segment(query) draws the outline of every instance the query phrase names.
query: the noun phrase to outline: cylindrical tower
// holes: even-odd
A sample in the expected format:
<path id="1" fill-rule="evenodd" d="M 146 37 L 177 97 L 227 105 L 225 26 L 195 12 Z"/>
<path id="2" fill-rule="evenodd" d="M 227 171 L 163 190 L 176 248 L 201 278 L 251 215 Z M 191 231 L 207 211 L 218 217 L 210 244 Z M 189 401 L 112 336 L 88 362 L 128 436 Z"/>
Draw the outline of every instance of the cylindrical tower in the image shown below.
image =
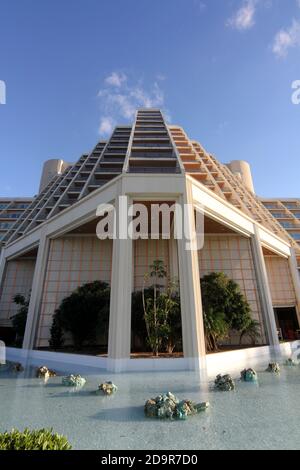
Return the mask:
<path id="1" fill-rule="evenodd" d="M 58 175 L 62 173 L 70 164 L 61 159 L 51 159 L 44 162 L 41 178 L 40 183 L 39 192 L 40 192 L 46 187 L 53 177 Z"/>
<path id="2" fill-rule="evenodd" d="M 240 160 L 235 160 L 233 161 L 232 161 L 228 164 L 227 165 L 232 172 L 234 174 L 240 177 L 245 186 L 252 192 L 255 193 L 253 180 L 251 170 L 251 168 L 248 162 Z"/>

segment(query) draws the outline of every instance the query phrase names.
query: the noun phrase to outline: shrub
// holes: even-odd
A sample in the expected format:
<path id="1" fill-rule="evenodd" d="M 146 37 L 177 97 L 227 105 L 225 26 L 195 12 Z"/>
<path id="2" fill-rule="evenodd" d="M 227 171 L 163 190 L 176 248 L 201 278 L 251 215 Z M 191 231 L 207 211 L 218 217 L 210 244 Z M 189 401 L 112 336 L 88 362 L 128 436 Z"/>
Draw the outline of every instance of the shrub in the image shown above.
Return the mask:
<path id="1" fill-rule="evenodd" d="M 52 325 L 50 331 L 50 337 L 49 344 L 52 349 L 58 349 L 63 346 L 64 342 L 63 330 L 60 324 L 57 316 L 55 315 L 53 319 Z"/>
<path id="2" fill-rule="evenodd" d="M 242 343 L 242 339 L 248 337 L 251 341 L 253 346 L 254 346 L 261 336 L 261 330 L 259 322 L 253 319 L 252 318 L 248 325 L 244 325 L 246 326 L 240 331 L 240 346 Z"/>
<path id="3" fill-rule="evenodd" d="M 218 312 L 211 308 L 208 308 L 203 311 L 203 318 L 204 322 L 205 334 L 206 347 L 208 351 L 214 351 L 218 349 L 218 342 L 228 337 L 229 331 L 229 325 L 223 312 Z"/>
<path id="4" fill-rule="evenodd" d="M 242 337 L 247 336 L 257 339 L 259 335 L 257 326 L 251 317 L 251 310 L 248 302 L 242 293 L 238 284 L 229 278 L 223 273 L 212 273 L 201 278 L 201 288 L 204 317 L 204 321 L 207 347 L 210 351 L 218 349 L 218 341 L 226 338 L 231 330 L 239 332 Z"/>
<path id="5" fill-rule="evenodd" d="M 10 432 L 0 433 L 0 450 L 70 450 L 71 446 L 65 436 L 54 433 L 52 429 L 29 430 L 27 427 L 23 432 L 14 429 Z"/>
<path id="6" fill-rule="evenodd" d="M 76 289 L 73 293 L 62 301 L 54 316 L 51 331 L 50 346 L 59 347 L 63 344 L 63 339 L 62 332 L 70 332 L 72 336 L 75 348 L 80 350 L 85 341 L 93 342 L 96 340 L 98 332 L 104 333 L 106 336 L 108 332 L 109 318 L 110 294 L 110 287 L 107 283 L 99 281 L 85 284 Z"/>

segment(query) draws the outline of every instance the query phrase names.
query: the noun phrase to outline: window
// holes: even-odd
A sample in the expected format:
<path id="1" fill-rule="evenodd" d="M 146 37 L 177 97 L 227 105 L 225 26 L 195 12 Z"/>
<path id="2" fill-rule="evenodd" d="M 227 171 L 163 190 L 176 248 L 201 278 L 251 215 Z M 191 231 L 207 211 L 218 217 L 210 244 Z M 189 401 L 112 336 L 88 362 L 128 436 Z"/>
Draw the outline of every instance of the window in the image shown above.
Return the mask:
<path id="1" fill-rule="evenodd" d="M 291 233 L 291 235 L 295 240 L 299 240 L 300 242 L 300 233 Z"/>
<path id="2" fill-rule="evenodd" d="M 292 210 L 299 209 L 299 206 L 295 203 L 284 203 L 284 205 L 285 205 L 287 209 Z"/>
<path id="3" fill-rule="evenodd" d="M 20 217 L 21 215 L 21 213 L 7 213 L 1 217 L 5 218 L 16 219 Z"/>
<path id="4" fill-rule="evenodd" d="M 283 226 L 281 227 L 288 228 L 293 228 L 296 226 L 291 222 L 281 222 L 279 223 Z"/>
<path id="5" fill-rule="evenodd" d="M 273 217 L 278 218 L 285 218 L 286 216 L 286 214 L 282 212 L 272 212 Z"/>
<path id="6" fill-rule="evenodd" d="M 0 229 L 9 229 L 13 224 L 13 222 L 4 222 L 0 223 Z"/>
<path id="7" fill-rule="evenodd" d="M 27 203 L 17 203 L 13 205 L 12 209 L 25 209 L 30 206 L 29 205 L 28 203 Z"/>

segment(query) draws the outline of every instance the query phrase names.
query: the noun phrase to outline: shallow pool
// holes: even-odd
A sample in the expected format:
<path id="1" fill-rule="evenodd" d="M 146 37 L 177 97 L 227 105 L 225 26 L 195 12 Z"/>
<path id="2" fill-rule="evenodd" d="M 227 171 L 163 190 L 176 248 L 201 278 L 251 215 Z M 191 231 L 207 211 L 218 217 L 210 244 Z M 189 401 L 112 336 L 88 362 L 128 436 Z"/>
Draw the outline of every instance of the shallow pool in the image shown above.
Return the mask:
<path id="1" fill-rule="evenodd" d="M 237 391 L 225 393 L 201 390 L 198 378 L 191 372 L 113 374 L 109 376 L 106 372 L 86 375 L 87 383 L 83 389 L 77 391 L 61 386 L 61 377 L 50 378 L 47 383 L 34 377 L 34 370 L 27 370 L 23 373 L 0 372 L 0 431 L 9 430 L 14 427 L 20 429 L 27 427 L 33 428 L 52 427 L 55 431 L 66 435 L 74 449 L 172 449 L 300 449 L 300 367 L 292 368 L 283 367 L 281 375 L 277 376 L 264 372 L 259 372 L 259 385 L 247 384 L 237 381 Z M 209 411 L 182 422 L 163 422 L 144 418 L 143 406 L 146 400 L 166 391 L 171 391 L 181 399 L 188 398 L 197 402 L 210 401 L 211 407 Z M 120 388 L 114 397 L 104 397 L 93 394 L 99 383 L 111 379 Z"/>

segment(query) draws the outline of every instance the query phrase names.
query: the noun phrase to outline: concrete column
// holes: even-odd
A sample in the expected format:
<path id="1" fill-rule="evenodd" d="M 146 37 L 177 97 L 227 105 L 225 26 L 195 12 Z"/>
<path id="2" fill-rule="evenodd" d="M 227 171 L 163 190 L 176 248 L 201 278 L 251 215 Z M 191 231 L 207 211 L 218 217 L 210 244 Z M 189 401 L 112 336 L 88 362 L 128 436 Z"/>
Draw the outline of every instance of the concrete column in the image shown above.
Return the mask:
<path id="1" fill-rule="evenodd" d="M 178 255 L 177 240 L 175 240 L 173 235 L 169 241 L 169 269 L 170 277 L 171 281 L 177 281 L 179 277 L 178 266 Z"/>
<path id="2" fill-rule="evenodd" d="M 291 255 L 289 258 L 289 265 L 291 274 L 296 297 L 297 307 L 297 311 L 299 323 L 300 323 L 300 278 L 298 269 L 296 256 L 295 251 L 292 247 L 291 250 Z"/>
<path id="3" fill-rule="evenodd" d="M 46 236 L 44 230 L 41 235 L 33 279 L 27 320 L 23 344 L 23 349 L 29 350 L 34 348 L 38 324 L 44 282 L 47 266 L 49 250 L 49 240 Z"/>
<path id="4" fill-rule="evenodd" d="M 200 374 L 205 381 L 206 374 L 206 354 L 204 328 L 202 308 L 199 267 L 198 260 L 198 250 L 188 250 L 186 245 L 187 241 L 184 237 L 178 240 L 179 279 L 180 285 L 181 308 L 182 322 L 182 333 L 184 356 L 188 361 L 190 369 L 200 371 Z M 192 239 L 192 235 L 195 231 L 194 209 L 185 215 L 186 225 L 185 230 L 186 238 Z M 181 199 L 182 206 L 188 203 L 193 207 L 192 189 L 191 183 L 186 181 L 186 192 Z"/>
<path id="5" fill-rule="evenodd" d="M 108 369 L 117 372 L 122 370 L 126 365 L 126 361 L 130 359 L 131 345 L 131 298 L 133 286 L 133 243 L 131 239 L 120 239 L 119 234 L 120 224 L 127 227 L 127 216 L 117 200 L 116 202 L 116 214 L 118 220 L 120 211 L 124 218 L 122 223 L 117 225 L 117 236 L 113 243 L 111 286 L 110 316 L 109 323 L 108 358 Z M 128 200 L 129 205 L 131 200 Z"/>
<path id="6" fill-rule="evenodd" d="M 3 284 L 5 277 L 6 269 L 6 263 L 5 250 L 3 247 L 2 250 L 0 253 L 0 299 L 1 301 L 2 289 Z M 0 342 L 0 354 L 1 352 L 1 340 Z M 1 363 L 1 356 L 0 358 L 0 365 Z M 6 361 L 2 362 L 5 363 L 5 362 Z M 1 311 L 0 313 L 1 315 Z"/>
<path id="7" fill-rule="evenodd" d="M 269 345 L 273 348 L 275 356 L 279 353 L 279 341 L 272 300 L 266 266 L 263 253 L 258 227 L 255 223 L 255 233 L 252 239 L 252 248 L 253 258 L 256 274 L 261 304 L 264 323 L 265 331 Z"/>
<path id="8" fill-rule="evenodd" d="M 5 253 L 5 248 L 2 248 L 2 251 L 0 253 L 0 289 L 2 284 L 2 283 L 4 279 L 5 271 L 6 262 Z"/>

